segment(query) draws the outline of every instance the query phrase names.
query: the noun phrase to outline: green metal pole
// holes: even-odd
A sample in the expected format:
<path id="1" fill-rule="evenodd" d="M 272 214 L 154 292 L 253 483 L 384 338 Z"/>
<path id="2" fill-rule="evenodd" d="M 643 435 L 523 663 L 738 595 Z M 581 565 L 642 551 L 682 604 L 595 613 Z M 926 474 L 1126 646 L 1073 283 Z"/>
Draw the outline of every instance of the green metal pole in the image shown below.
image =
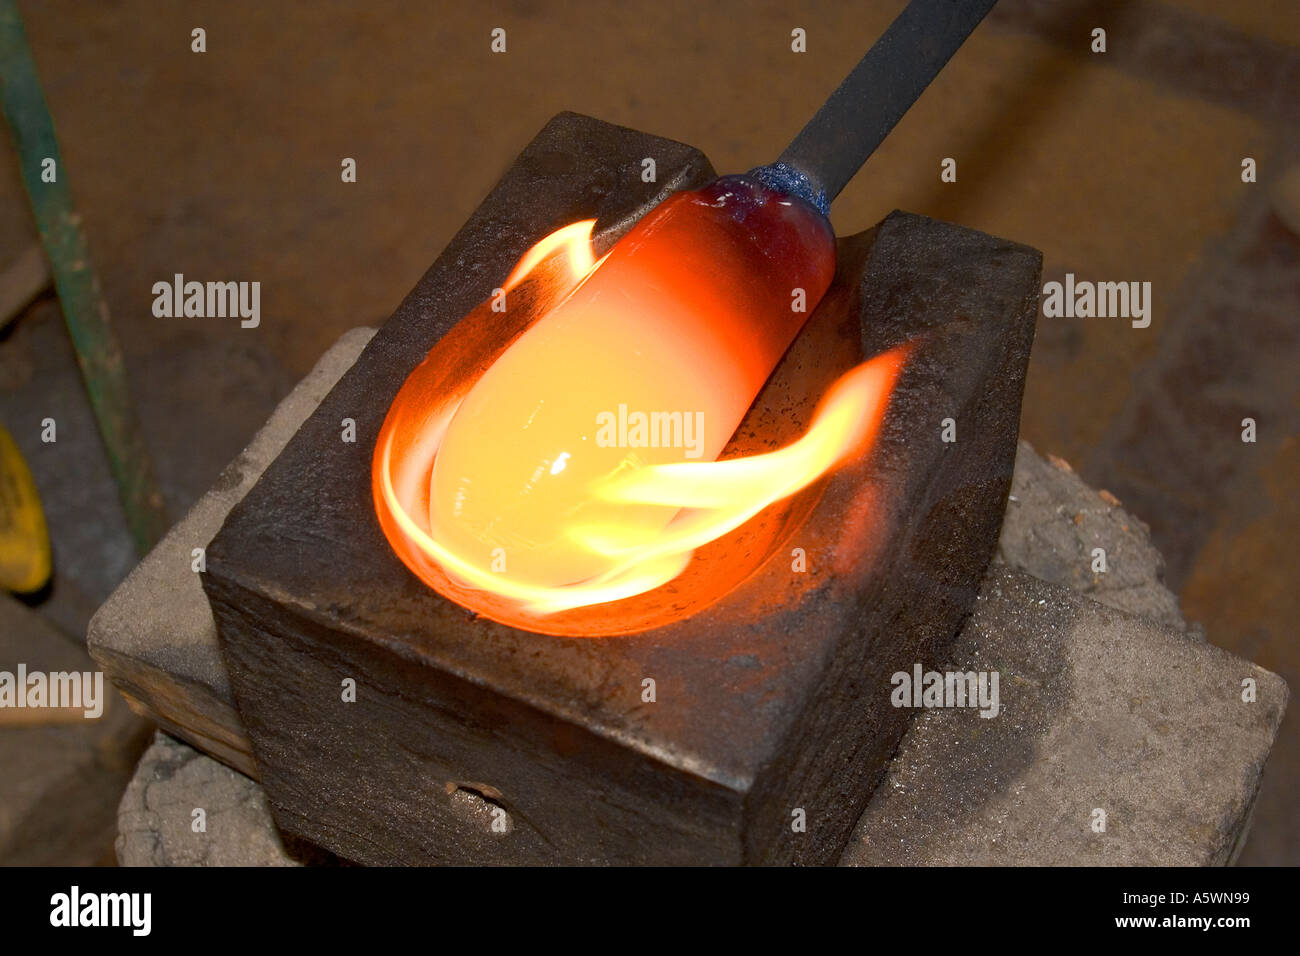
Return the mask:
<path id="1" fill-rule="evenodd" d="M 52 123 L 15 0 L 0 0 L 0 93 L 21 163 L 23 180 L 46 251 L 65 318 L 136 549 L 142 555 L 162 536 L 168 526 L 161 498 L 130 397 L 122 355 L 71 199 Z"/>

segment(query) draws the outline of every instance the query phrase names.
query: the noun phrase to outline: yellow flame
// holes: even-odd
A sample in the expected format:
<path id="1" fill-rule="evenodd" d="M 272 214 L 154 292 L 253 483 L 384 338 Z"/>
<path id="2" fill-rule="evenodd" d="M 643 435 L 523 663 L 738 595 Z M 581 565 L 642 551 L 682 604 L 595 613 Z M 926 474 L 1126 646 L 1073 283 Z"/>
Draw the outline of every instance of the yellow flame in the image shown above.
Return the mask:
<path id="1" fill-rule="evenodd" d="M 575 222 L 553 232 L 530 248 L 519 261 L 502 286 L 504 292 L 509 292 L 525 279 L 546 259 L 557 256 L 563 259 L 570 273 L 570 280 L 575 288 L 595 268 L 596 262 L 589 237 L 597 220 L 590 219 Z"/>
<path id="2" fill-rule="evenodd" d="M 609 528 L 575 527 L 573 537 L 599 553 L 620 559 L 620 569 L 645 561 L 691 551 L 732 531 L 775 502 L 795 494 L 825 474 L 871 435 L 883 414 L 892 385 L 903 360 L 899 349 L 855 367 L 834 383 L 823 400 L 807 432 L 795 442 L 775 452 L 715 462 L 696 462 L 652 465 L 622 474 L 595 488 L 593 494 L 605 500 L 629 504 L 653 504 L 686 510 L 669 524 L 664 535 L 650 545 L 630 546 L 620 541 L 616 531 Z"/>

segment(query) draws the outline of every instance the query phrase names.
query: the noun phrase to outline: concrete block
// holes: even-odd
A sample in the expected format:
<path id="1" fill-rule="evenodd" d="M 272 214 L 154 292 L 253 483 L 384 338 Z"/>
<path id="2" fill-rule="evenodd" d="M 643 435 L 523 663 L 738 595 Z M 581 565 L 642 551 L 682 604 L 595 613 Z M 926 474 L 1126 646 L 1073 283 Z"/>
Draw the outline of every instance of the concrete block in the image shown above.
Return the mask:
<path id="1" fill-rule="evenodd" d="M 999 671 L 1002 712 L 990 720 L 967 708 L 933 709 L 918 713 L 841 861 L 849 865 L 1221 865 L 1230 862 L 1244 838 L 1263 767 L 1285 710 L 1288 690 L 1281 678 L 1210 644 L 1191 639 L 1173 627 L 1106 608 L 1075 592 L 996 565 L 988 575 L 972 617 L 939 670 Z M 1256 700 L 1243 701 L 1243 680 L 1256 683 Z M 1105 832 L 1092 829 L 1099 809 L 1105 813 Z"/>
<path id="2" fill-rule="evenodd" d="M 306 861 L 323 862 L 325 857 L 317 851 L 295 847 L 296 854 L 289 851 L 272 824 L 264 791 L 252 780 L 159 731 L 140 763 L 138 770 L 122 797 L 118 813 L 117 860 L 122 866 L 294 866 Z M 196 810 L 203 810 L 203 827 L 195 829 Z"/>
<path id="3" fill-rule="evenodd" d="M 1175 595 L 1163 584 L 1164 560 L 1151 541 L 1146 524 L 1124 510 L 1114 495 L 1091 488 L 1061 459 L 1049 455 L 1046 460 L 1021 441 L 996 559 L 1048 582 L 1064 586 L 1110 607 L 1160 622 L 1203 639 L 1203 634 L 1186 624 Z M 1105 571 L 1098 571 L 1098 557 L 1104 559 Z"/>
<path id="4" fill-rule="evenodd" d="M 367 344 L 375 330 L 362 327 L 345 333 L 280 405 L 242 453 L 223 472 L 214 486 L 138 565 L 90 621 L 88 643 L 91 656 L 105 670 L 133 708 L 168 731 L 247 774 L 256 774 L 249 744 L 233 702 L 229 681 L 217 646 L 215 623 L 193 565 L 195 548 L 206 548 L 233 506 L 239 502 Z"/>

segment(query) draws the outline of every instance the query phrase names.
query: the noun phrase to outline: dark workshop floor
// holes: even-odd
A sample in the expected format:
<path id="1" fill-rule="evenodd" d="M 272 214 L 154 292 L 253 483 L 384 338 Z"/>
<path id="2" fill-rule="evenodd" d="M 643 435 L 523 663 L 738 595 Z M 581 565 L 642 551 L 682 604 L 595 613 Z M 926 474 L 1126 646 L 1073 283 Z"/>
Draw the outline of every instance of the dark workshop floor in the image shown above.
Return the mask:
<path id="1" fill-rule="evenodd" d="M 288 389 L 346 328 L 381 322 L 430 263 L 516 152 L 555 111 L 570 109 L 696 144 L 724 171 L 743 170 L 773 157 L 903 3 L 562 4 L 556 12 L 538 0 L 417 7 L 393 2 L 237 5 L 205 3 L 172 8 L 128 0 L 66 7 L 22 3 L 72 188 L 125 353 L 136 398 L 172 514 L 201 494 Z M 1146 330 L 1115 319 L 1041 319 L 1025 402 L 1023 433 L 1040 451 L 1058 454 L 1150 523 L 1188 617 L 1204 624 L 1210 640 L 1300 683 L 1294 543 L 1300 535 L 1300 140 L 1300 6 L 1290 2 L 1005 0 L 836 203 L 838 231 L 860 230 L 898 206 L 1039 246 L 1048 276 L 1151 281 L 1155 316 Z M 40 612 L 73 635 L 134 562 L 55 299 L 46 294 L 0 336 L 0 417 L 27 455 L 45 499 L 57 555 L 58 585 Z M 1294 706 L 1268 770 L 1245 863 L 1300 863 L 1300 719 Z M 262 282 L 262 325 L 242 330 L 237 320 L 154 318 L 151 285 L 174 275 Z M 0 150 L 0 267 L 14 260 L 35 236 L 11 148 Z M 40 444 L 39 420 L 59 420 L 58 446 Z M 1107 28 L 1110 53 L 1089 53 L 1092 27 Z M 508 54 L 489 53 L 489 30 L 508 29 Z M 358 182 L 340 183 L 341 158 L 357 158 Z M 1240 420 L 1258 419 L 1258 443 L 1240 442 Z M 939 182 L 942 158 L 958 159 L 957 183 Z M 809 53 L 790 53 L 792 28 L 807 30 Z M 206 28 L 208 52 L 190 53 L 190 30 Z M 1257 159 L 1259 183 L 1241 183 L 1241 160 Z"/>

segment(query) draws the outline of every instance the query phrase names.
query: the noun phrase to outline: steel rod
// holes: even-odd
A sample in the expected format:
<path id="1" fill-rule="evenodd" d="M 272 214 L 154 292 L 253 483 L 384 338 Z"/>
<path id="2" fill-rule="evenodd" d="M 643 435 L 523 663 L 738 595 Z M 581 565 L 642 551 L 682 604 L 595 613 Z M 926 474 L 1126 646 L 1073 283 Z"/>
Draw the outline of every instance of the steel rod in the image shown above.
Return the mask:
<path id="1" fill-rule="evenodd" d="M 818 205 L 824 208 L 841 191 L 989 11 L 997 0 L 912 0 L 780 156 L 778 162 L 792 168 L 808 179 Z"/>

